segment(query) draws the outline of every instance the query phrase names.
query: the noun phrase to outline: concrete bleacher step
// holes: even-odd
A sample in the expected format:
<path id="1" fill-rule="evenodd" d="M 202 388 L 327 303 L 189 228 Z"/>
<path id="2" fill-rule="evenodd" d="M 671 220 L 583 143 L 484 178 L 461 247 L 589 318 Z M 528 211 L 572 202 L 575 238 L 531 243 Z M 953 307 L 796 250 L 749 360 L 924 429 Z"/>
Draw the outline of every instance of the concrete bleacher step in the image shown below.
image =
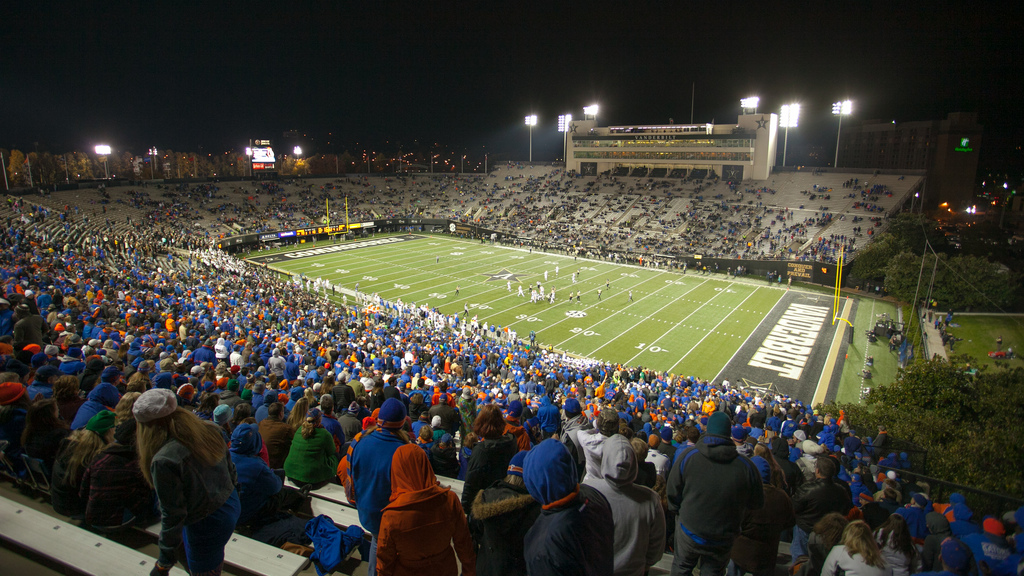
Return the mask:
<path id="1" fill-rule="evenodd" d="M 145 554 L 6 498 L 0 497 L 0 538 L 64 566 L 76 573 L 82 573 L 94 576 L 120 576 L 126 574 L 147 574 L 155 565 L 156 559 Z M 169 572 L 176 576 L 188 576 L 186 571 L 176 567 Z"/>

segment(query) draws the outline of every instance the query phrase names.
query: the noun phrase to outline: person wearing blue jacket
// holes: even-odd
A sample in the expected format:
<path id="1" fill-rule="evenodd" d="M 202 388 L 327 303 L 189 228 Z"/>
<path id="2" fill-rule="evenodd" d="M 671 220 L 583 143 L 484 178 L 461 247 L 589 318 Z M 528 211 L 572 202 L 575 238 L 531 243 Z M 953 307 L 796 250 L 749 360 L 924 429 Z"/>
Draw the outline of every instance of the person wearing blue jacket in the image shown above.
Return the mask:
<path id="1" fill-rule="evenodd" d="M 113 410 L 116 406 L 120 399 L 120 395 L 115 387 L 106 381 L 98 385 L 89 392 L 87 399 L 78 410 L 74 419 L 71 424 L 71 429 L 74 430 L 84 428 L 91 418 L 98 413 L 104 410 Z"/>
<path id="2" fill-rule="evenodd" d="M 399 399 L 391 398 L 384 402 L 379 411 L 377 421 L 378 428 L 363 436 L 353 449 L 350 464 L 350 474 L 352 479 L 354 498 L 357 504 L 360 523 L 372 535 L 367 575 L 376 576 L 376 557 L 377 539 L 384 507 L 390 503 L 391 489 L 390 485 L 392 458 L 399 447 L 409 442 L 408 434 L 404 430 L 407 419 L 407 413 L 404 405 Z"/>
<path id="3" fill-rule="evenodd" d="M 529 494 L 542 505 L 542 512 L 526 534 L 524 541 L 524 555 L 530 576 L 612 576 L 614 568 L 613 516 L 608 500 L 597 489 L 577 482 L 578 476 L 575 463 L 567 448 L 558 439 L 547 439 L 528 452 L 523 464 L 523 479 Z"/>
<path id="4" fill-rule="evenodd" d="M 549 396 L 542 396 L 541 403 L 537 416 L 540 422 L 540 427 L 542 431 L 547 437 L 560 432 L 560 411 L 558 407 L 553 404 Z"/>
<path id="5" fill-rule="evenodd" d="M 286 488 L 282 480 L 259 455 L 263 442 L 256 425 L 244 423 L 238 426 L 232 434 L 229 455 L 235 467 L 241 512 L 237 524 L 248 524 L 254 529 L 280 519 L 279 513 L 286 510 L 292 510 L 303 503 L 307 493 Z"/>

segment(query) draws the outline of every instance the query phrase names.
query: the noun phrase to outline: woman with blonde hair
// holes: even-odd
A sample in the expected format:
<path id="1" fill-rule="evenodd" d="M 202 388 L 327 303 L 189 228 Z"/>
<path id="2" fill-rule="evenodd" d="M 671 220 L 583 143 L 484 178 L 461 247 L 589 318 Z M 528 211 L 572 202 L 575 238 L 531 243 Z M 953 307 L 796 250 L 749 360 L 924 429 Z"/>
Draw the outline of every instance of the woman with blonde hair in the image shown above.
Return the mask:
<path id="1" fill-rule="evenodd" d="M 305 421 L 306 414 L 310 407 L 309 401 L 304 397 L 296 401 L 287 417 L 286 423 L 295 430 L 299 430 Z"/>
<path id="2" fill-rule="evenodd" d="M 833 547 L 826 559 L 821 572 L 821 576 L 892 576 L 893 572 L 884 559 L 868 524 L 862 521 L 858 520 L 849 523 L 844 530 L 841 544 Z"/>
<path id="3" fill-rule="evenodd" d="M 79 490 L 82 477 L 85 471 L 92 462 L 114 439 L 115 416 L 113 412 L 105 410 L 93 416 L 84 427 L 74 431 L 61 444 L 53 466 L 51 485 L 51 502 L 55 511 L 62 515 L 76 517 L 84 514 L 87 502 L 87 498 L 80 495 Z"/>
<path id="4" fill-rule="evenodd" d="M 221 433 L 217 427 L 201 420 L 187 410 L 178 407 L 176 395 L 167 389 L 152 389 L 143 394 L 134 402 L 133 413 L 137 422 L 137 445 L 140 467 L 147 483 L 155 489 L 160 504 L 161 528 L 158 545 L 160 552 L 154 573 L 166 574 L 175 565 L 178 545 L 184 540 L 188 570 L 191 574 L 220 575 L 224 559 L 224 547 L 233 532 L 240 513 L 239 497 L 235 488 L 236 474 Z"/>
<path id="5" fill-rule="evenodd" d="M 132 409 L 135 402 L 142 394 L 138 392 L 126 392 L 121 398 L 114 410 L 116 418 L 116 424 L 119 425 L 134 417 L 132 413 Z"/>

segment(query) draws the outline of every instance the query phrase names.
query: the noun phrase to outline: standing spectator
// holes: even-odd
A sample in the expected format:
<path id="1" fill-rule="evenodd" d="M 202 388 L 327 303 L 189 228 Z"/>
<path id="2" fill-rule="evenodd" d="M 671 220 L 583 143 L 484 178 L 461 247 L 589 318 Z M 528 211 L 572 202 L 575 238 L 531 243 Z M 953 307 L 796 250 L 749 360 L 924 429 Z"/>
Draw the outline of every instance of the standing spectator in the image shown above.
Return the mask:
<path id="1" fill-rule="evenodd" d="M 322 414 L 319 408 L 313 408 L 307 411 L 304 423 L 294 434 L 291 447 L 284 465 L 286 476 L 295 483 L 301 486 L 307 484 L 312 485 L 312 489 L 318 489 L 324 486 L 335 476 L 338 462 L 337 448 L 331 434 L 322 426 Z"/>
<path id="2" fill-rule="evenodd" d="M 584 453 L 577 432 L 581 430 L 588 430 L 592 428 L 591 422 L 582 412 L 582 407 L 576 398 L 567 398 L 563 404 L 563 420 L 561 424 L 562 432 L 560 439 L 569 451 L 574 462 L 579 476 L 578 480 L 582 480 L 586 470 Z"/>
<path id="3" fill-rule="evenodd" d="M 842 574 L 846 576 L 892 576 L 892 569 L 888 567 L 873 537 L 869 526 L 865 522 L 857 520 L 848 524 L 843 533 L 842 544 L 832 548 L 821 571 L 821 576 L 838 576 Z"/>
<path id="4" fill-rule="evenodd" d="M 908 576 L 920 571 L 920 558 L 905 521 L 901 515 L 892 514 L 875 533 L 875 538 L 885 562 L 892 570 L 894 576 Z"/>
<path id="5" fill-rule="evenodd" d="M 481 439 L 474 447 L 469 460 L 462 497 L 463 510 L 470 510 L 477 493 L 503 478 L 508 468 L 509 463 L 518 450 L 515 440 L 511 434 L 504 434 L 505 423 L 499 406 L 492 404 L 481 408 L 472 429 Z"/>
<path id="6" fill-rule="evenodd" d="M 407 418 L 405 406 L 400 400 L 392 398 L 384 402 L 380 409 L 377 419 L 377 428 L 361 437 L 353 449 L 350 459 L 350 474 L 352 481 L 352 491 L 359 513 L 360 525 L 372 535 L 371 539 L 368 575 L 375 576 L 377 568 L 376 558 L 381 521 L 381 516 L 391 497 L 391 478 L 392 458 L 398 448 L 411 442 L 405 429 Z M 414 446 L 416 450 L 423 451 L 418 446 Z"/>
<path id="7" fill-rule="evenodd" d="M 527 533 L 524 542 L 524 553 L 528 573 L 532 576 L 610 576 L 614 571 L 614 523 L 610 506 L 604 496 L 596 489 L 578 483 L 574 463 L 566 448 L 556 439 L 547 439 L 529 452 L 524 461 L 524 480 L 530 495 L 542 505 L 542 512 Z"/>
<path id="8" fill-rule="evenodd" d="M 638 468 L 638 458 L 629 440 L 621 435 L 613 435 L 604 442 L 602 468 L 603 477 L 589 483 L 606 497 L 612 512 L 614 531 L 614 575 L 619 576 L 641 576 L 662 557 L 665 549 L 665 519 L 659 495 L 649 488 L 635 484 Z"/>
<path id="9" fill-rule="evenodd" d="M 240 511 L 238 495 L 235 489 L 236 475 L 221 433 L 217 428 L 201 421 L 185 409 L 178 407 L 175 393 L 162 389 L 152 389 L 141 395 L 134 405 L 133 412 L 138 423 L 137 440 L 140 466 L 147 483 L 153 487 L 160 503 L 161 529 L 158 543 L 160 551 L 155 570 L 165 575 L 175 564 L 177 547 L 184 540 L 188 569 L 192 574 L 203 573 L 220 574 L 224 560 L 224 548 L 234 530 Z"/>
<path id="10" fill-rule="evenodd" d="M 764 506 L 757 510 L 748 510 L 745 514 L 741 529 L 741 533 L 734 542 L 730 555 L 731 559 L 729 572 L 730 576 L 738 576 L 744 573 L 751 573 L 755 576 L 772 576 L 775 568 L 781 532 L 793 526 L 795 522 L 795 516 L 790 498 L 782 489 L 772 484 L 772 469 L 770 463 L 764 458 L 755 455 L 751 460 L 758 470 L 764 492 Z"/>
<path id="11" fill-rule="evenodd" d="M 603 445 L 607 438 L 619 432 L 619 415 L 613 408 L 603 408 L 599 414 L 595 423 L 596 428 L 577 431 L 577 437 L 585 458 L 586 476 L 583 477 L 583 482 L 589 484 L 602 478 L 602 463 Z"/>
<path id="12" fill-rule="evenodd" d="M 414 445 L 404 444 L 394 452 L 391 469 L 391 497 L 381 516 L 376 563 L 377 574 L 392 576 L 421 576 L 426 574 L 442 576 L 458 576 L 460 571 L 456 561 L 457 554 L 463 576 L 475 576 L 476 558 L 465 515 L 458 497 L 448 488 L 440 487 L 424 452 Z"/>
<path id="13" fill-rule="evenodd" d="M 967 546 L 954 537 L 948 537 L 940 544 L 940 561 L 934 568 L 942 570 L 920 573 L 926 576 L 965 576 L 973 570 L 974 561 L 971 553 Z M 1019 568 L 1015 566 L 1013 568 L 1018 570 L 1019 575 Z"/>
<path id="14" fill-rule="evenodd" d="M 529 452 L 521 451 L 514 456 L 509 464 L 507 477 L 478 493 L 473 503 L 472 515 L 480 527 L 479 547 L 477 559 L 477 576 L 501 576 L 526 574 L 526 564 L 523 547 L 525 536 L 541 512 L 541 506 L 527 491 L 523 478 L 523 464 Z"/>
<path id="15" fill-rule="evenodd" d="M 1000 564 L 1009 557 L 1013 550 L 1007 543 L 1005 537 L 1005 528 L 998 518 L 988 517 L 983 520 L 982 526 L 983 532 L 963 536 L 961 540 L 970 550 L 978 565 L 979 573 L 983 574 Z"/>
<path id="16" fill-rule="evenodd" d="M 929 512 L 926 516 L 926 524 L 930 534 L 925 538 L 923 548 L 921 554 L 921 563 L 922 571 L 928 572 L 933 571 L 941 571 L 942 567 L 940 555 L 941 544 L 947 538 L 952 536 L 952 534 L 948 520 L 941 514 L 937 512 Z"/>
<path id="17" fill-rule="evenodd" d="M 729 418 L 722 412 L 714 412 L 707 421 L 707 433 L 692 447 L 685 449 L 673 464 L 667 485 L 668 504 L 670 512 L 675 513 L 679 524 L 676 529 L 672 574 L 676 576 L 689 575 L 700 561 L 702 576 L 722 575 L 725 571 L 733 543 L 740 531 L 745 511 L 760 509 L 764 504 L 764 492 L 758 471 L 750 460 L 738 454 L 730 436 Z"/>
<path id="18" fill-rule="evenodd" d="M 0 382 L 0 440 L 6 440 L 8 444 L 5 454 L 16 470 L 23 470 L 22 456 L 23 450 L 22 438 L 26 423 L 27 412 L 31 402 L 22 383 L 17 381 Z M 13 379 L 16 375 L 8 374 L 9 378 Z"/>
<path id="19" fill-rule="evenodd" d="M 797 519 L 791 546 L 791 556 L 796 558 L 807 554 L 807 538 L 815 523 L 831 511 L 845 515 L 852 507 L 848 485 L 834 481 L 837 465 L 832 458 L 823 457 L 816 460 L 815 480 L 804 484 L 794 493 L 793 504 Z"/>

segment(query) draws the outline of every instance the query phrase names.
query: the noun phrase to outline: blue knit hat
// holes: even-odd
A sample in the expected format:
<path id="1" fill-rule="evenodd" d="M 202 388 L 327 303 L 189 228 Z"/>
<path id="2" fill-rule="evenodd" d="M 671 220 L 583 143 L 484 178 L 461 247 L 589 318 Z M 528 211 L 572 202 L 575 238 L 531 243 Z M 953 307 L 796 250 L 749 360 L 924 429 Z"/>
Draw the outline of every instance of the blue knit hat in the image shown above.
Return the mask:
<path id="1" fill-rule="evenodd" d="M 507 474 L 517 476 L 521 478 L 523 477 L 523 464 L 529 451 L 524 450 L 516 453 L 511 460 L 508 469 Z"/>
<path id="2" fill-rule="evenodd" d="M 510 402 L 508 409 L 506 411 L 506 417 L 514 418 L 518 419 L 522 414 L 523 410 L 523 406 L 521 402 L 517 400 Z"/>
<path id="3" fill-rule="evenodd" d="M 399 429 L 404 425 L 407 414 L 406 408 L 402 402 L 395 398 L 388 398 L 378 411 L 378 425 L 387 429 Z"/>
<path id="4" fill-rule="evenodd" d="M 673 433 L 671 426 L 666 425 L 661 428 L 660 433 L 662 440 L 666 442 L 671 442 Z"/>
<path id="5" fill-rule="evenodd" d="M 578 414 L 582 413 L 582 408 L 579 402 L 576 398 L 568 398 L 563 404 L 563 409 L 566 413 L 573 414 Z"/>

